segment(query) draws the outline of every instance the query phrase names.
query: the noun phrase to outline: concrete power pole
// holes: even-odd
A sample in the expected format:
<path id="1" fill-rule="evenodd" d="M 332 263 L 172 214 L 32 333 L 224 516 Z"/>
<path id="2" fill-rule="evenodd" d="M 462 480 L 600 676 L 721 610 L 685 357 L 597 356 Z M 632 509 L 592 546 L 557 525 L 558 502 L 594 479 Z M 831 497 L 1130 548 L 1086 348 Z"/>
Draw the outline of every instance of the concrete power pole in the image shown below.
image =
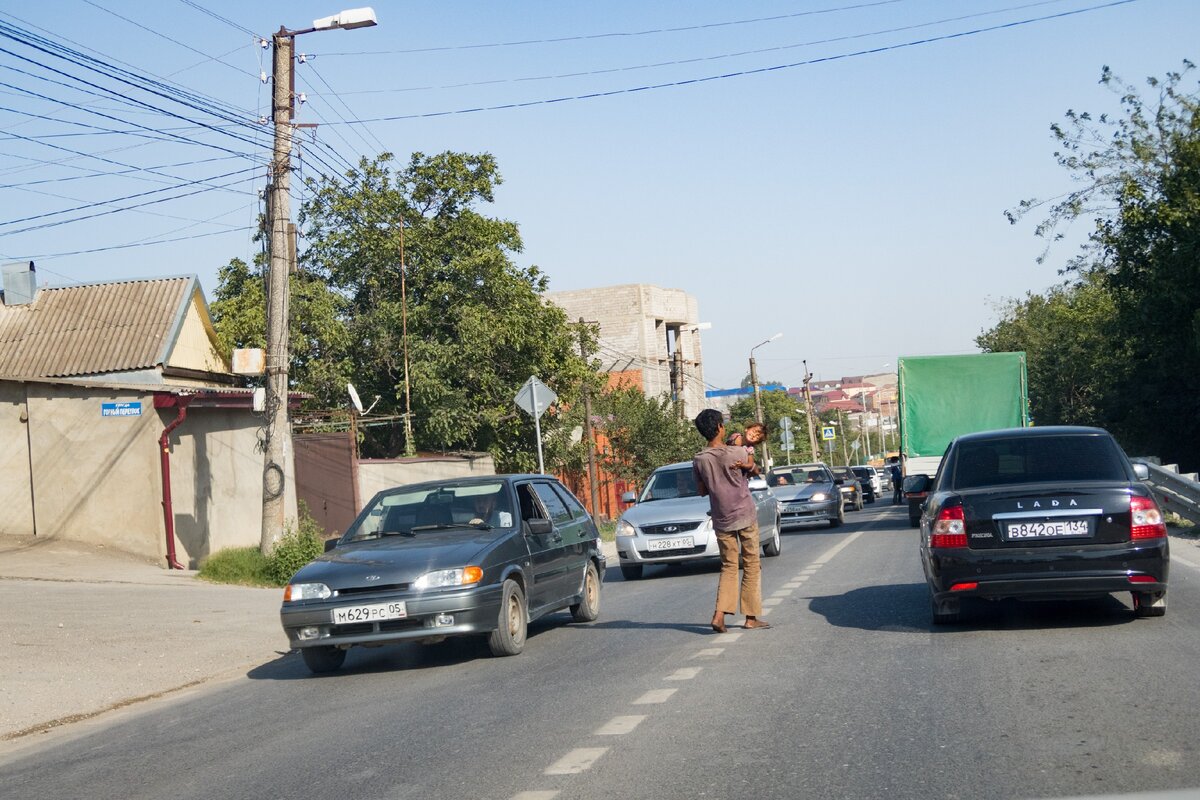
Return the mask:
<path id="1" fill-rule="evenodd" d="M 804 395 L 806 406 L 806 416 L 811 452 L 813 461 L 819 461 L 816 440 L 814 414 L 811 397 L 810 382 L 813 376 L 808 372 L 807 368 L 806 361 L 802 361 L 804 372 Z"/>
<path id="2" fill-rule="evenodd" d="M 594 433 L 592 423 L 592 418 L 590 390 L 585 380 L 582 391 L 585 417 L 584 429 L 587 445 L 589 487 L 591 503 L 591 510 L 593 517 L 600 519 L 598 473 L 596 458 Z M 586 364 L 589 359 L 589 354 L 586 349 L 586 333 L 585 328 L 586 322 L 581 316 L 579 320 L 580 330 L 580 347 L 581 357 Z"/>
<path id="3" fill-rule="evenodd" d="M 270 205 L 270 252 L 267 282 L 266 392 L 262 520 L 260 550 L 269 555 L 283 534 L 285 527 L 285 469 L 290 433 L 288 415 L 289 321 L 288 298 L 291 267 L 288 231 L 290 220 L 290 158 L 292 131 L 292 58 L 294 41 L 285 28 L 273 36 L 273 92 L 274 150 L 271 168 Z"/>

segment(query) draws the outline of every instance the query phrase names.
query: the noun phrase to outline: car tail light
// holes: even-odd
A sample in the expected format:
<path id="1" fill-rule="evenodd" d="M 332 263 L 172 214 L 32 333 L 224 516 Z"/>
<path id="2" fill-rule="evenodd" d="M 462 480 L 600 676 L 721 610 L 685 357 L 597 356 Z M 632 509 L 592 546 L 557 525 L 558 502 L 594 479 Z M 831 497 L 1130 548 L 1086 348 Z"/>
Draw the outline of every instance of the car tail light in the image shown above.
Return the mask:
<path id="1" fill-rule="evenodd" d="M 967 536 L 965 530 L 965 520 L 963 508 L 960 504 L 955 506 L 946 506 L 941 509 L 933 525 L 930 540 L 930 547 L 939 548 L 967 548 Z"/>
<path id="2" fill-rule="evenodd" d="M 1144 539 L 1163 538 L 1167 536 L 1166 526 L 1161 512 L 1153 499 L 1136 495 L 1131 497 L 1130 505 L 1131 511 L 1131 539 L 1135 540 Z"/>
<path id="3" fill-rule="evenodd" d="M 965 582 L 963 583 L 959 583 L 953 584 L 950 588 L 951 591 L 970 591 L 978 588 L 978 582 Z"/>
<path id="4" fill-rule="evenodd" d="M 1158 581 L 1154 576 L 1150 575 L 1138 574 L 1140 575 L 1129 575 L 1127 580 L 1131 583 L 1154 583 Z"/>

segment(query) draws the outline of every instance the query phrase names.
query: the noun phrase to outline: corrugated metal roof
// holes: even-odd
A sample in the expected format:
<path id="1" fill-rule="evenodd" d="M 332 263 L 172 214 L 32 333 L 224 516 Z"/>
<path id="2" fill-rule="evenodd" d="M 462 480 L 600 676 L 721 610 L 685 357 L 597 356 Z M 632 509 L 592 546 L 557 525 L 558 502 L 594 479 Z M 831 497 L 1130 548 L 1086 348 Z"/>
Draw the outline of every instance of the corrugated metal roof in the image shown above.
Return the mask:
<path id="1" fill-rule="evenodd" d="M 196 282 L 192 276 L 102 283 L 68 287 L 39 289 L 33 303 L 22 306 L 0 306 L 0 376 L 29 376 L 66 377 L 153 368 L 157 365 L 175 325 L 180 305 L 189 298 Z"/>

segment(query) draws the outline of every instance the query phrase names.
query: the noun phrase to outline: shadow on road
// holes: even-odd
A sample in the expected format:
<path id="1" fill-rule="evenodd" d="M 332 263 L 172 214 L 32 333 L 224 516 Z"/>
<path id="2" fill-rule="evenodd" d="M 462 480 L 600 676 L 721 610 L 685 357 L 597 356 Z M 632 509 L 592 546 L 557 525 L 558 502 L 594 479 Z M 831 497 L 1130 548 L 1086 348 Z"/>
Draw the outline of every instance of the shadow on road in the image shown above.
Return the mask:
<path id="1" fill-rule="evenodd" d="M 1114 596 L 1076 600 L 1034 601 L 1003 600 L 999 601 L 964 600 L 962 622 L 949 625 L 933 625 L 930 618 L 929 590 L 924 583 L 861 587 L 839 595 L 809 597 L 809 608 L 835 626 L 873 631 L 950 634 L 977 631 L 1031 630 L 1114 626 L 1134 622 L 1130 608 Z"/>

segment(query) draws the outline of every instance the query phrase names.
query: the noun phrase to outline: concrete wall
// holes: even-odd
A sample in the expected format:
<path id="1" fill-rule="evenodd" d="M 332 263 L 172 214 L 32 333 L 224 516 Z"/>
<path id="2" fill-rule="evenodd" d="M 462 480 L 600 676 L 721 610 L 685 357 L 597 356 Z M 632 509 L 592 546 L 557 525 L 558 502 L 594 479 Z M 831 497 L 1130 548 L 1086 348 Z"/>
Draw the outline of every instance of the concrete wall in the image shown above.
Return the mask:
<path id="1" fill-rule="evenodd" d="M 178 560 L 193 569 L 209 555 L 224 548 L 257 546 L 261 539 L 263 454 L 256 451 L 259 420 L 247 409 L 189 408 L 186 420 L 171 434 L 171 480 Z M 286 475 L 288 519 L 295 520 L 294 484 L 290 463 Z M 159 413 L 159 432 L 176 417 L 176 409 L 162 409 Z M 165 534 L 159 537 L 165 546 Z"/>
<path id="2" fill-rule="evenodd" d="M 24 384 L 0 381 L 0 535 L 26 535 L 33 532 L 33 506 L 29 471 L 30 467 Z"/>
<path id="3" fill-rule="evenodd" d="M 605 370 L 611 372 L 641 369 L 643 373 L 643 390 L 649 397 L 671 392 L 671 375 L 668 329 L 674 326 L 696 325 L 699 321 L 698 302 L 683 290 L 643 284 L 628 285 L 549 293 L 546 299 L 562 308 L 573 322 L 581 318 L 600 324 L 600 351 L 596 354 Z M 680 330 L 679 344 L 684 362 L 684 405 L 687 416 L 693 416 L 705 407 L 702 352 L 699 332 Z"/>
<path id="4" fill-rule="evenodd" d="M 149 395 L 125 392 L 105 393 L 85 387 L 32 383 L 28 387 L 29 424 L 36 535 L 90 542 L 157 559 L 165 553 L 160 493 L 157 438 L 162 427 Z M 141 403 L 140 416 L 102 417 L 102 403 Z"/>
<path id="5" fill-rule="evenodd" d="M 360 510 L 373 495 L 385 489 L 433 480 L 490 475 L 496 474 L 494 461 L 489 454 L 474 454 L 474 457 L 464 456 L 424 457 L 412 459 L 380 460 L 358 460 L 358 486 L 359 496 L 357 505 Z"/>
<path id="6" fill-rule="evenodd" d="M 0 533 L 62 538 L 110 547 L 167 564 L 159 440 L 164 427 L 176 418 L 176 408 L 155 410 L 152 394 L 133 391 L 107 392 L 96 388 L 63 384 L 0 381 L 0 510 Z M 177 558 L 184 566 L 195 568 L 205 556 L 228 547 L 259 545 L 261 532 L 263 456 L 256 449 L 259 418 L 248 409 L 194 407 L 170 438 L 171 482 Z M 297 523 L 293 454 L 288 452 L 285 467 L 285 514 L 290 525 Z M 136 416 L 101 416 L 102 403 L 137 403 L 142 413 Z M 28 424 L 19 421 L 28 390 Z"/>

